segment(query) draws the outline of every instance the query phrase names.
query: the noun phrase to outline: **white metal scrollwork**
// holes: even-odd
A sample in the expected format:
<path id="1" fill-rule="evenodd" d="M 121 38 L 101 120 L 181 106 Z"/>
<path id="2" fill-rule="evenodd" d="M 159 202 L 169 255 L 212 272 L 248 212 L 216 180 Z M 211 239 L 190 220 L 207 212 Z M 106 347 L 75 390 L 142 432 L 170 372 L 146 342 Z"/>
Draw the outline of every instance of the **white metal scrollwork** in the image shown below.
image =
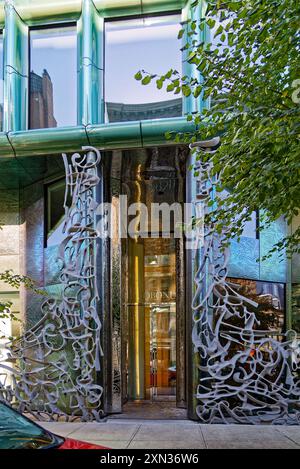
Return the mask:
<path id="1" fill-rule="evenodd" d="M 255 424 L 259 423 L 290 424 L 300 424 L 300 389 L 299 366 L 299 345 L 296 340 L 296 332 L 290 331 L 279 336 L 277 331 L 262 331 L 254 310 L 258 305 L 240 294 L 232 283 L 227 281 L 227 268 L 229 257 L 229 249 L 226 245 L 226 226 L 221 236 L 217 233 L 213 225 L 204 227 L 204 241 L 198 251 L 199 261 L 195 278 L 195 292 L 192 305 L 193 317 L 192 340 L 195 354 L 199 359 L 199 382 L 195 396 L 198 402 L 196 411 L 201 423 L 232 423 Z M 209 210 L 208 201 L 212 198 L 219 176 L 212 175 L 213 165 L 209 155 L 209 149 L 217 142 L 200 142 L 190 147 L 196 147 L 198 156 L 195 169 L 197 187 L 196 204 L 201 204 L 205 214 Z"/>
<path id="2" fill-rule="evenodd" d="M 43 317 L 36 325 L 22 335 L 19 339 L 7 344 L 0 361 L 0 398 L 14 405 L 20 410 L 34 414 L 37 418 L 53 420 L 63 418 L 67 420 L 78 418 L 83 421 L 98 420 L 102 417 L 101 402 L 103 387 L 97 383 L 97 375 L 100 371 L 100 358 L 102 354 L 100 343 L 101 321 L 99 315 L 95 257 L 97 233 L 95 223 L 95 188 L 99 182 L 97 167 L 101 158 L 99 151 L 92 147 L 83 147 L 83 155 L 76 153 L 72 155 L 70 160 L 63 154 L 66 174 L 65 211 L 64 228 L 66 235 L 60 247 L 59 258 L 62 264 L 60 279 L 63 293 L 60 301 L 49 298 L 42 305 Z M 71 200 L 69 207 L 66 200 Z"/>

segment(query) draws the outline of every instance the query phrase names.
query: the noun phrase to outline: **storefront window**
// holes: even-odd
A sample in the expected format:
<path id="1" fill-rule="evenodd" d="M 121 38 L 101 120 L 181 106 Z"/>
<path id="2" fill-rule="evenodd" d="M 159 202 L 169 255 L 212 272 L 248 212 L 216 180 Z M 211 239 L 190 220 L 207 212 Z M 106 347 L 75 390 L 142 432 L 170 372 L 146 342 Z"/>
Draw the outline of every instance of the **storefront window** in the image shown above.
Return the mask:
<path id="1" fill-rule="evenodd" d="M 76 125 L 77 119 L 77 101 L 76 94 L 77 79 L 76 26 L 68 26 L 66 27 L 31 30 L 30 35 L 30 129 Z"/>
<path id="2" fill-rule="evenodd" d="M 4 130 L 3 129 L 3 111 L 4 95 L 3 97 L 4 89 L 4 77 L 3 58 L 3 34 L 1 30 L 0 32 L 0 131 Z"/>
<path id="3" fill-rule="evenodd" d="M 105 28 L 105 84 L 106 122 L 113 122 L 150 119 L 182 116 L 182 100 L 180 95 L 175 96 L 172 92 L 157 89 L 155 81 L 144 87 L 139 81 L 135 80 L 134 75 L 141 69 L 154 74 L 164 74 L 170 69 L 177 70 L 181 75 L 181 54 L 180 50 L 181 44 L 177 37 L 180 27 L 180 15 L 168 15 L 170 16 L 151 17 L 107 22 Z"/>
<path id="4" fill-rule="evenodd" d="M 268 331 L 277 331 L 275 330 L 283 331 L 285 319 L 285 288 L 283 283 L 256 281 L 245 279 L 228 278 L 227 280 L 233 288 L 243 296 L 259 304 L 255 310 L 256 316 L 260 323 L 260 329 Z M 249 304 L 247 308 L 251 308 Z"/>

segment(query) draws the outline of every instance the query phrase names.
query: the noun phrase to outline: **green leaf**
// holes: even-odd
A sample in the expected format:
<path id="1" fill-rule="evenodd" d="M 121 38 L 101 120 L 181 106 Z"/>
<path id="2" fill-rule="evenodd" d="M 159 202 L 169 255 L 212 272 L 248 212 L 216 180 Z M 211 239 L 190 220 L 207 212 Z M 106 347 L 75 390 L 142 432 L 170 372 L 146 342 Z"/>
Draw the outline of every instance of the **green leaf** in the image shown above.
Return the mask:
<path id="1" fill-rule="evenodd" d="M 150 83 L 152 78 L 150 77 L 152 76 L 148 75 L 143 78 L 141 83 L 144 85 L 146 85 Z"/>
<path id="2" fill-rule="evenodd" d="M 182 91 L 184 96 L 187 97 L 191 95 L 191 90 L 189 86 L 187 85 L 183 85 L 182 87 Z"/>
<path id="3" fill-rule="evenodd" d="M 163 87 L 163 80 L 162 79 L 158 79 L 156 82 L 157 88 L 160 89 Z"/>
<path id="4" fill-rule="evenodd" d="M 208 18 L 206 22 L 206 23 L 210 29 L 213 29 L 216 23 L 216 20 L 211 18 Z"/>
<path id="5" fill-rule="evenodd" d="M 169 92 L 173 91 L 175 87 L 174 83 L 170 83 L 167 87 L 167 92 Z"/>
<path id="6" fill-rule="evenodd" d="M 138 80 L 142 80 L 142 74 L 139 70 L 134 76 L 135 79 Z"/>
<path id="7" fill-rule="evenodd" d="M 184 29 L 181 29 L 178 33 L 178 34 L 177 38 L 180 39 L 183 37 L 184 33 Z"/>

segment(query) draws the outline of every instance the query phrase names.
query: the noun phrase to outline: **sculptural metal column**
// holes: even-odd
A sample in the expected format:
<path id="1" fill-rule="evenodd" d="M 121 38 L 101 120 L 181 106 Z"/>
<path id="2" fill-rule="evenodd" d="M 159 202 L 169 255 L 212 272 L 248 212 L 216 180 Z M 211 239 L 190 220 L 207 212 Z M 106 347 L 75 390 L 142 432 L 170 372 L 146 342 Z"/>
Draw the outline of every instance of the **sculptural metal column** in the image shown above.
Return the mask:
<path id="1" fill-rule="evenodd" d="M 70 420 L 77 418 L 83 421 L 99 420 L 103 417 L 102 402 L 103 388 L 97 381 L 97 376 L 101 370 L 101 322 L 98 305 L 99 299 L 97 290 L 96 271 L 96 244 L 97 232 L 95 224 L 95 211 L 97 207 L 95 197 L 95 189 L 99 181 L 97 166 L 100 162 L 100 152 L 92 147 L 83 147 L 84 154 L 74 153 L 70 159 L 64 153 L 63 158 L 66 172 L 65 213 L 64 229 L 65 237 L 60 246 L 59 257 L 61 264 L 60 280 L 63 292 L 60 301 L 49 298 L 42 305 L 43 317 L 34 327 L 24 333 L 21 338 L 6 345 L 6 353 L 0 361 L 0 399 L 9 402 L 20 410 L 34 414 L 37 418 L 53 420 L 63 418 Z"/>
<path id="2" fill-rule="evenodd" d="M 225 225 L 222 233 L 218 235 L 213 222 L 209 225 L 204 226 L 204 237 L 200 250 L 200 260 L 194 280 L 195 286 L 192 307 L 192 338 L 194 358 L 199 364 L 199 381 L 193 395 L 197 400 L 196 413 L 201 423 L 232 423 L 255 424 L 262 423 L 285 424 L 300 424 L 300 392 L 299 361 L 300 351 L 294 330 L 283 333 L 276 330 L 262 330 L 255 312 L 258 305 L 238 292 L 237 286 L 227 280 L 227 268 L 229 257 Z M 214 191 L 221 175 L 214 174 L 212 159 L 209 153 L 217 141 L 208 141 L 190 145 L 198 151 L 194 169 L 197 187 L 196 204 L 202 205 L 202 212 L 207 214 L 209 210 L 208 202 L 214 198 Z"/>

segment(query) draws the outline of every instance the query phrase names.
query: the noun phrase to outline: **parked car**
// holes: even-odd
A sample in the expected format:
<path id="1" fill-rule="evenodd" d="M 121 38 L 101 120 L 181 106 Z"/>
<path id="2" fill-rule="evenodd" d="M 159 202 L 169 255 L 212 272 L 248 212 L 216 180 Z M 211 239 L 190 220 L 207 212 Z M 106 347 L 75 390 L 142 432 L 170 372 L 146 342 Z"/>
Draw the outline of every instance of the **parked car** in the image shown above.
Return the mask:
<path id="1" fill-rule="evenodd" d="M 0 401 L 0 449 L 107 449 L 103 447 L 78 440 L 61 437 L 50 432 L 4 403 Z"/>

